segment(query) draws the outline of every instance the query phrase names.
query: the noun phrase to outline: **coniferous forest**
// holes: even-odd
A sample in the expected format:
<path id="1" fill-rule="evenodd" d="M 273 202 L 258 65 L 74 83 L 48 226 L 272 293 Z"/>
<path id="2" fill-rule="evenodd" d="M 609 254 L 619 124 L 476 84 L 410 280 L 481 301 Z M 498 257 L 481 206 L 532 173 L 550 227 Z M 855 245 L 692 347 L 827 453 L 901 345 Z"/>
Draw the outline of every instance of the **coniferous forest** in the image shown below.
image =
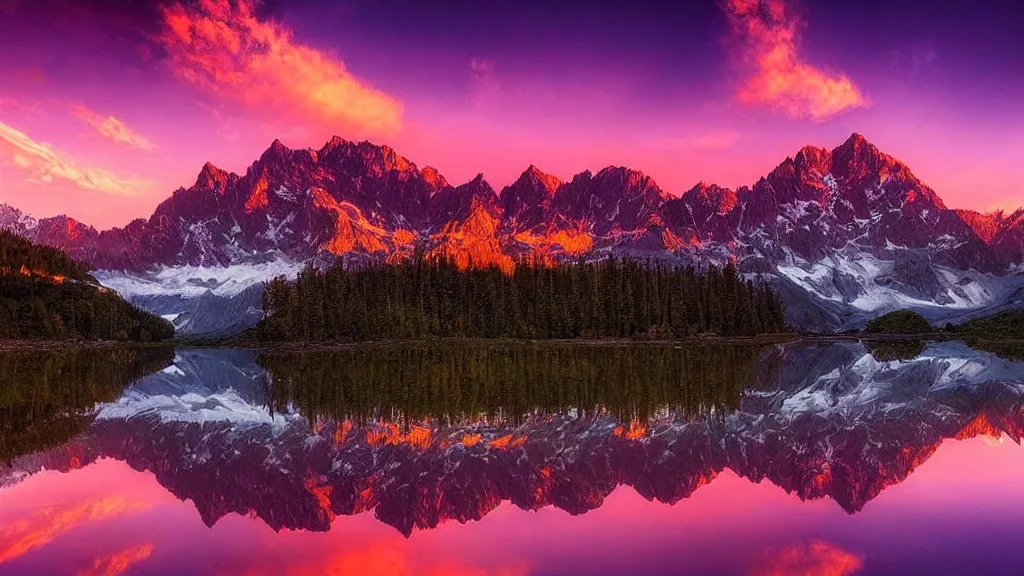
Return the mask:
<path id="1" fill-rule="evenodd" d="M 406 338 L 457 337 L 549 339 L 558 338 L 680 338 L 698 335 L 746 336 L 787 331 L 782 301 L 769 286 L 743 279 L 733 265 L 701 270 L 611 258 L 596 262 L 579 262 L 545 266 L 521 263 L 508 275 L 498 268 L 460 269 L 453 261 L 416 259 L 401 263 L 382 263 L 351 267 L 336 266 L 323 270 L 309 266 L 292 281 L 279 277 L 267 283 L 263 298 L 264 318 L 255 329 L 256 338 L 266 341 L 357 341 Z"/>
<path id="2" fill-rule="evenodd" d="M 170 323 L 124 301 L 114 292 L 101 287 L 89 273 L 87 266 L 72 259 L 58 249 L 34 245 L 27 240 L 5 231 L 0 231 L 0 339 L 40 339 L 61 340 L 66 339 L 155 341 L 173 338 L 174 329 Z"/>

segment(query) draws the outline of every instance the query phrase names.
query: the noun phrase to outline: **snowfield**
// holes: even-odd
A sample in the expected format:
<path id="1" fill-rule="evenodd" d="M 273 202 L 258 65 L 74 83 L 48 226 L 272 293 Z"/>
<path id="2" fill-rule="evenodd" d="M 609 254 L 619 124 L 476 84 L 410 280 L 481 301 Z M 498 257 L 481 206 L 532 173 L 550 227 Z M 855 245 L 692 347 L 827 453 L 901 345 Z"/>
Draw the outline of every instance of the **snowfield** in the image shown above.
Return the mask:
<path id="1" fill-rule="evenodd" d="M 218 296 L 234 296 L 255 284 L 261 283 L 281 275 L 293 278 L 306 264 L 281 257 L 267 262 L 236 264 L 225 267 L 215 266 L 193 266 L 165 267 L 148 274 L 132 274 L 119 271 L 99 270 L 93 273 L 102 286 L 115 290 L 124 297 L 170 295 L 193 299 L 209 291 Z"/>

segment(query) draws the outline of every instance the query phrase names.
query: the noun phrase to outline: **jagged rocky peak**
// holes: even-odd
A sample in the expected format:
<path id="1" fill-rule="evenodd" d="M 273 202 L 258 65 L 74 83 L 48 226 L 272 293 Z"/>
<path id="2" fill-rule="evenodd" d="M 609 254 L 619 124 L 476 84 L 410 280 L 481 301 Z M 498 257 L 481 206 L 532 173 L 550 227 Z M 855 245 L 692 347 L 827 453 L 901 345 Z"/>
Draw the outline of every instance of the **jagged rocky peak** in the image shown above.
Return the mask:
<path id="1" fill-rule="evenodd" d="M 282 170 L 287 170 L 294 161 L 294 151 L 284 145 L 279 139 L 275 139 L 267 149 L 263 152 L 258 160 L 254 163 L 253 168 L 261 167 L 265 169 Z"/>
<path id="2" fill-rule="evenodd" d="M 422 177 L 415 164 L 386 145 L 378 145 L 366 140 L 359 142 L 355 142 L 334 136 L 318 151 L 317 155 L 320 163 L 328 168 L 338 168 L 350 173 L 358 172 L 377 177 L 389 172 L 415 173 Z"/>
<path id="3" fill-rule="evenodd" d="M 547 215 L 552 199 L 563 184 L 559 179 L 543 172 L 532 164 L 513 183 L 503 188 L 500 193 L 500 202 L 507 220 L 505 225 L 513 233 L 532 228 L 541 224 Z"/>
<path id="4" fill-rule="evenodd" d="M 682 198 L 691 208 L 700 207 L 711 209 L 714 213 L 723 214 L 727 213 L 735 207 L 738 201 L 737 193 L 732 190 L 713 184 L 709 184 L 700 180 L 694 187 L 683 193 Z"/>
<path id="5" fill-rule="evenodd" d="M 490 204 L 497 204 L 498 196 L 490 185 L 485 179 L 483 173 L 478 173 L 473 179 L 455 188 L 454 193 L 458 196 L 463 197 Z"/>
<path id="6" fill-rule="evenodd" d="M 194 187 L 201 190 L 209 190 L 219 192 L 224 192 L 228 185 L 232 175 L 228 172 L 217 167 L 209 161 L 205 163 L 197 177 Z"/>
<path id="7" fill-rule="evenodd" d="M 484 174 L 480 173 L 470 181 L 453 188 L 448 187 L 434 194 L 430 200 L 431 216 L 434 221 L 439 223 L 439 227 L 443 227 L 451 221 L 461 221 L 467 218 L 474 208 L 482 208 L 496 216 L 500 211 L 499 199 L 494 190 L 484 178 Z"/>
<path id="8" fill-rule="evenodd" d="M 432 188 L 432 192 L 436 192 L 450 186 L 450 185 L 444 177 L 437 169 L 431 166 L 424 166 L 420 171 L 420 173 L 423 178 Z"/>
<path id="9" fill-rule="evenodd" d="M 837 178 L 851 178 L 871 175 L 884 177 L 906 173 L 905 176 L 911 176 L 907 167 L 893 157 L 881 151 L 859 133 L 853 133 L 844 143 L 832 150 L 830 172 Z"/>
<path id="10" fill-rule="evenodd" d="M 810 146 L 806 146 L 799 151 L 794 159 L 794 163 L 799 170 L 806 171 L 814 170 L 823 175 L 830 171 L 831 153 L 828 149 L 822 147 Z"/>
<path id="11" fill-rule="evenodd" d="M 594 177 L 594 179 L 610 185 L 618 185 L 628 190 L 650 190 L 661 196 L 662 193 L 660 189 L 652 178 L 641 171 L 632 169 L 622 166 L 608 166 L 597 173 Z"/>
<path id="12" fill-rule="evenodd" d="M 542 171 L 534 165 L 532 163 L 523 173 L 517 182 L 527 181 L 538 186 L 550 196 L 553 196 L 562 182 L 556 177 Z"/>

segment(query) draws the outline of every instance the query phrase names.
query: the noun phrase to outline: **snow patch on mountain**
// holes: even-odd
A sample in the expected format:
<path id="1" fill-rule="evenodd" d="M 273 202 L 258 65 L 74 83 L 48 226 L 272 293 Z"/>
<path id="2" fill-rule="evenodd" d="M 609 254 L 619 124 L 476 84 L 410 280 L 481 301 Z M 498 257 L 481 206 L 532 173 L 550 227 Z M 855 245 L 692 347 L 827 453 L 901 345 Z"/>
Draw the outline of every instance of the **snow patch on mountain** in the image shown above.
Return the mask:
<path id="1" fill-rule="evenodd" d="M 935 307 L 938 295 L 946 309 L 964 310 L 990 306 L 1006 298 L 1016 285 L 1005 277 L 968 270 L 958 270 L 930 263 L 930 268 L 934 275 L 925 279 L 934 286 L 920 287 L 921 292 L 914 294 L 913 279 L 899 278 L 896 261 L 877 258 L 868 253 L 857 251 L 856 253 L 840 252 L 827 256 L 816 262 L 810 262 L 790 253 L 787 259 L 776 268 L 780 275 L 820 299 L 845 304 L 863 312 L 880 313 L 907 307 Z M 933 290 L 937 294 L 925 297 L 924 290 Z"/>
<path id="2" fill-rule="evenodd" d="M 93 273 L 102 286 L 115 290 L 128 299 L 137 296 L 175 295 L 193 299 L 209 292 L 219 296 L 234 296 L 254 285 L 281 275 L 292 278 L 304 267 L 306 263 L 293 261 L 282 256 L 265 262 L 233 264 L 228 266 L 186 266 L 164 267 L 145 274 L 120 271 L 100 270 Z"/>
<path id="3" fill-rule="evenodd" d="M 976 350 L 959 341 L 930 344 L 920 355 L 911 359 L 880 361 L 867 351 L 852 361 L 805 382 L 803 386 L 784 399 L 779 412 L 790 416 L 803 413 L 821 414 L 836 411 L 847 414 L 862 412 L 871 409 L 889 409 L 906 407 L 908 399 L 923 398 L 944 390 L 981 385 L 987 382 L 1000 382 L 1024 393 L 1024 375 L 1021 371 L 1022 363 L 1000 358 L 990 353 Z M 923 385 L 922 389 L 914 391 L 915 382 Z"/>
<path id="4" fill-rule="evenodd" d="M 96 420 L 113 419 L 125 419 L 155 415 L 162 422 L 195 422 L 200 423 L 220 421 L 227 421 L 237 426 L 244 425 L 269 425 L 280 427 L 301 416 L 294 414 L 271 413 L 266 407 L 260 407 L 250 404 L 232 389 L 223 390 L 213 394 L 205 395 L 192 392 L 176 395 L 150 395 L 135 389 L 127 390 L 116 402 L 101 405 L 96 415 Z"/>

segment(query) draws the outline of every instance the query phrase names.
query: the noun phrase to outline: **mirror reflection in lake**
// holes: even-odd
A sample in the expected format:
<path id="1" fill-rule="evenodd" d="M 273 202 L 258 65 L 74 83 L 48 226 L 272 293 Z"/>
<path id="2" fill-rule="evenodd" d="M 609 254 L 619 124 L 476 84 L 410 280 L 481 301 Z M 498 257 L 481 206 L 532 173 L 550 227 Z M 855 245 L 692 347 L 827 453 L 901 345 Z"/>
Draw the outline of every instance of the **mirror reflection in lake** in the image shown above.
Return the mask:
<path id="1" fill-rule="evenodd" d="M 844 341 L 757 346 L 745 344 L 508 344 L 367 346 L 325 351 L 262 353 L 234 349 L 100 348 L 88 350 L 0 351 L 0 574 L 644 574 L 1017 574 L 1024 554 L 1023 503 L 1024 363 L 1010 346 Z"/>

